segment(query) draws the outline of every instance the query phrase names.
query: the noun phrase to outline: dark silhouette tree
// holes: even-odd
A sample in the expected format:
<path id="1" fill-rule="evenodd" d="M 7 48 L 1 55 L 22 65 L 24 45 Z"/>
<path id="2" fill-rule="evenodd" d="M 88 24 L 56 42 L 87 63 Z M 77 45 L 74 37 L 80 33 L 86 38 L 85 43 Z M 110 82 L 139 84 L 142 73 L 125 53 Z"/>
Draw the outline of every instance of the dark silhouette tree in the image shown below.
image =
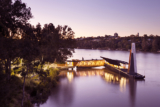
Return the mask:
<path id="1" fill-rule="evenodd" d="M 142 49 L 143 51 L 147 51 L 148 47 L 148 45 L 147 38 L 148 40 L 147 35 L 143 35 L 145 36 L 142 38 Z"/>
<path id="2" fill-rule="evenodd" d="M 22 103 L 22 107 L 23 107 L 24 94 L 25 90 L 25 79 L 28 74 L 31 73 L 36 72 L 34 71 L 34 67 L 35 63 L 34 65 L 36 59 L 39 54 L 39 50 L 37 46 L 34 44 L 36 44 L 35 42 L 37 41 L 32 41 L 32 39 L 30 38 L 24 38 L 26 39 L 21 38 L 23 39 L 19 42 L 21 42 L 20 45 L 21 43 L 20 48 L 21 50 L 19 55 L 21 59 L 22 58 L 23 59 L 23 63 L 22 67 L 21 74 L 22 75 L 24 79 L 23 84 L 23 94 Z"/>
<path id="3" fill-rule="evenodd" d="M 71 56 L 73 51 L 74 51 L 74 46 L 75 42 L 74 37 L 74 33 L 70 27 L 66 26 L 62 27 L 63 26 L 58 26 L 56 29 L 53 24 L 48 24 L 48 25 L 46 24 L 42 30 L 42 34 L 43 36 L 41 37 L 41 41 L 38 43 L 42 44 L 40 45 L 41 50 L 41 54 L 40 59 L 43 59 L 43 61 L 50 62 L 54 62 L 55 60 L 59 62 L 64 62 L 67 58 Z"/>
<path id="4" fill-rule="evenodd" d="M 152 51 L 156 52 L 157 50 L 158 52 L 158 37 L 154 37 L 153 41 L 152 42 Z"/>
<path id="5" fill-rule="evenodd" d="M 15 0 L 14 2 L 11 0 L 0 0 L 0 18 L 1 34 L 0 33 L 1 39 L 3 39 L 3 47 L 4 45 L 3 51 L 0 52 L 1 56 L 0 57 L 1 59 L 5 60 L 5 66 L 6 72 L 8 76 L 7 75 L 8 80 L 10 79 L 11 69 L 11 62 L 16 56 L 17 58 L 16 52 L 16 48 L 15 43 L 17 41 L 13 39 L 17 39 L 20 35 L 21 37 L 21 32 L 22 32 L 27 22 L 32 16 L 31 12 L 30 11 L 31 9 L 26 6 L 26 4 L 21 2 L 21 0 Z M 1 37 L 6 37 L 4 38 Z"/>

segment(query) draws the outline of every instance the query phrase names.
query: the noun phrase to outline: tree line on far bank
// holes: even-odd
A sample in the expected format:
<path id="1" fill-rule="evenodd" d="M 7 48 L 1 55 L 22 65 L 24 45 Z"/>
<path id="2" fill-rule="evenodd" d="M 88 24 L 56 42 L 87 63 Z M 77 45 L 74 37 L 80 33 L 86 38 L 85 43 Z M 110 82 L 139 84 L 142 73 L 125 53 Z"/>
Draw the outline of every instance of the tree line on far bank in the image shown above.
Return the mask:
<path id="1" fill-rule="evenodd" d="M 80 38 L 76 39 L 77 41 L 77 48 L 92 49 L 103 49 L 120 50 L 127 50 L 131 49 L 131 44 L 132 42 L 136 43 L 136 47 L 137 51 L 152 52 L 156 52 L 160 50 L 160 36 L 154 35 L 147 36 L 146 34 L 143 36 L 137 36 L 133 35 L 124 37 L 112 37 L 108 36 L 102 37 L 93 38 L 93 37 L 84 38 Z"/>
<path id="2" fill-rule="evenodd" d="M 52 23 L 48 24 L 45 24 L 43 28 L 42 28 L 40 23 L 39 23 L 35 26 L 32 25 L 27 21 L 33 17 L 33 16 L 31 12 L 31 8 L 27 7 L 25 3 L 24 3 L 20 0 L 0 0 L 0 78 L 1 76 L 0 81 L 2 81 L 7 84 L 12 84 L 13 80 L 11 79 L 12 75 L 10 74 L 20 73 L 23 78 L 23 92 L 22 105 L 23 107 L 23 102 L 25 91 L 25 79 L 30 73 L 34 73 L 34 72 L 39 74 L 39 76 L 47 75 L 47 71 L 46 73 L 42 68 L 42 66 L 46 63 L 52 63 L 56 61 L 56 62 L 63 63 L 68 57 L 72 56 L 72 52 L 74 51 L 75 42 L 74 37 L 74 33 L 72 29 L 70 27 L 66 26 L 62 26 L 58 25 L 56 28 Z M 5 99 L 10 97 L 4 95 L 8 93 L 10 89 L 7 88 L 5 89 L 4 90 L 2 86 L 0 90 L 2 92 L 1 96 L 4 101 Z M 16 65 L 20 65 L 21 62 L 21 67 Z M 8 87 L 6 86 L 4 85 L 4 87 Z M 41 66 L 41 68 L 38 67 Z"/>

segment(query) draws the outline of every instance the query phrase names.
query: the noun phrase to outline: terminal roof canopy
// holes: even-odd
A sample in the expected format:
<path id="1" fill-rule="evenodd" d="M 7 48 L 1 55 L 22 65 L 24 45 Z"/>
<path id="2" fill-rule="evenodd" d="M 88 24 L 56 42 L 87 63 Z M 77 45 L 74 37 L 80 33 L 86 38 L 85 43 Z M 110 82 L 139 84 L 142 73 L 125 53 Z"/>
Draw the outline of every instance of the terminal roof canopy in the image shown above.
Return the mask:
<path id="1" fill-rule="evenodd" d="M 124 64 L 128 64 L 128 62 L 123 61 L 119 60 L 115 60 L 104 57 L 100 57 L 102 58 L 111 64 L 120 66 L 120 63 Z"/>

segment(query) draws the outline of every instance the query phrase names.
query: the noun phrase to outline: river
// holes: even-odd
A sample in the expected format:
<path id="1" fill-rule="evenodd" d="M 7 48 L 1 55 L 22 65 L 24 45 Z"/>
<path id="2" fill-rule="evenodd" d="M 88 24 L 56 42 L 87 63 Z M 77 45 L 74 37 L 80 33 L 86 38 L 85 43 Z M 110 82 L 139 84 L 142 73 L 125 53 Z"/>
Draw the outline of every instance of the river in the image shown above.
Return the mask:
<path id="1" fill-rule="evenodd" d="M 61 75 L 63 75 L 63 78 L 61 78 L 58 87 L 54 88 L 51 94 L 46 102 L 40 105 L 40 107 L 160 107 L 160 54 L 156 53 L 151 53 L 137 52 L 136 56 L 137 58 L 137 72 L 141 74 L 146 76 L 145 80 L 141 81 L 142 80 L 136 80 L 127 78 L 113 72 L 109 70 L 104 69 L 103 67 L 73 71 L 66 71 L 68 70 L 61 71 Z M 71 59 L 82 59 L 82 57 L 85 59 L 100 59 L 100 56 L 126 61 L 129 62 L 129 52 L 127 51 L 96 50 L 82 49 L 75 49 L 75 53 Z"/>

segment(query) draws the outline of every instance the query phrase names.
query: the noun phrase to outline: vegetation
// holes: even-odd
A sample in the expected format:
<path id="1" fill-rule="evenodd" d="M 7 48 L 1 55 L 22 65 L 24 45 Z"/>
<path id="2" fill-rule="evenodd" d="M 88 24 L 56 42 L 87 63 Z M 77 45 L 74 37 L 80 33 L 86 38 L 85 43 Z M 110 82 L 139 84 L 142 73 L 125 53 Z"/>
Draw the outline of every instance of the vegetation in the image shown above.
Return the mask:
<path id="1" fill-rule="evenodd" d="M 0 103 L 1 107 L 31 107 L 34 102 L 38 105 L 46 101 L 52 87 L 56 86 L 57 82 L 57 76 L 60 70 L 53 68 L 43 69 L 46 65 L 54 62 L 61 63 L 65 62 L 67 58 L 72 56 L 72 52 L 74 52 L 75 45 L 76 41 L 78 48 L 97 49 L 97 48 L 104 49 L 119 49 L 126 50 L 130 49 L 131 42 L 136 42 L 136 46 L 138 50 L 149 51 L 156 51 L 160 50 L 160 37 L 151 35 L 151 36 L 144 35 L 144 37 L 138 37 L 133 35 L 128 37 L 110 37 L 110 36 L 94 38 L 84 38 L 74 39 L 74 32 L 70 27 L 66 26 L 62 26 L 58 25 L 56 28 L 52 23 L 48 24 L 45 24 L 42 29 L 40 22 L 35 26 L 32 25 L 27 21 L 32 18 L 31 8 L 26 6 L 27 5 L 20 0 L 0 0 Z M 15 76 L 18 74 L 20 77 Z"/>
<path id="2" fill-rule="evenodd" d="M 53 69 L 53 68 L 49 70 L 49 74 L 43 78 L 43 82 L 41 77 L 39 80 L 39 75 L 35 75 L 34 77 L 26 77 L 25 83 L 25 87 L 24 102 L 23 100 L 24 107 L 30 107 L 34 106 L 31 104 L 36 103 L 38 105 L 45 102 L 50 94 L 51 88 L 56 86 L 57 82 L 56 78 L 59 72 L 57 69 Z M 5 74 L 1 74 L 0 83 L 1 87 L 0 88 L 0 101 L 1 107 L 21 107 L 21 103 L 23 95 L 23 91 L 22 86 L 23 88 L 23 79 L 16 76 L 11 76 L 11 78 L 10 78 L 12 82 L 10 83 L 6 81 L 5 80 Z M 46 70 L 45 72 L 47 72 Z"/>
<path id="3" fill-rule="evenodd" d="M 131 44 L 132 42 L 136 43 L 136 49 L 139 51 L 143 51 L 156 52 L 160 50 L 160 36 L 155 35 L 157 36 L 152 35 L 148 36 L 146 34 L 143 36 L 137 36 L 133 35 L 125 37 L 116 37 L 112 36 L 98 37 L 79 38 L 76 39 L 77 43 L 77 48 L 90 49 L 105 49 L 109 50 L 107 49 L 116 50 L 129 50 L 131 48 Z"/>
<path id="4" fill-rule="evenodd" d="M 42 29 L 39 22 L 35 27 L 28 22 L 29 19 L 32 18 L 31 8 L 27 7 L 25 3 L 20 0 L 0 0 L 0 76 L 2 77 L 0 80 L 1 85 L 0 92 L 0 102 L 2 107 L 20 106 L 25 107 L 23 106 L 31 107 L 31 101 L 35 102 L 38 104 L 45 101 L 47 95 L 50 91 L 51 84 L 55 85 L 56 83 L 57 70 L 49 68 L 46 70 L 43 69 L 44 64 L 52 63 L 56 61 L 61 63 L 65 61 L 68 57 L 72 56 L 72 52 L 74 51 L 74 46 L 75 42 L 74 37 L 74 33 L 70 27 L 66 26 L 60 26 L 55 27 L 52 23 L 48 24 L 45 24 Z M 22 76 L 20 78 L 16 77 L 15 74 L 19 74 Z M 40 100 L 39 102 L 39 98 L 43 98 Z"/>

